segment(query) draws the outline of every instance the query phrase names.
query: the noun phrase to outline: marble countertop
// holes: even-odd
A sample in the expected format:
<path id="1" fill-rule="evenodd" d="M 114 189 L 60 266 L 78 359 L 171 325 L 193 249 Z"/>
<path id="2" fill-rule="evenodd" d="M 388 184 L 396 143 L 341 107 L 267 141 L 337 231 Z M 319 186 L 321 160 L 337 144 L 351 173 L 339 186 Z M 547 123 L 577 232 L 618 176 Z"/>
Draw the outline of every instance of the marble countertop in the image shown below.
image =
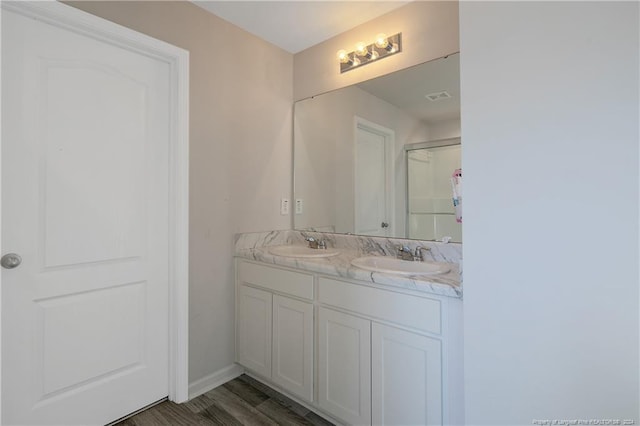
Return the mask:
<path id="1" fill-rule="evenodd" d="M 340 254 L 336 256 L 320 258 L 306 258 L 277 256 L 270 253 L 268 246 L 236 250 L 235 256 L 240 258 L 317 273 L 329 276 L 356 280 L 394 287 L 457 298 L 462 298 L 462 289 L 460 283 L 460 276 L 457 263 L 450 263 L 451 270 L 448 274 L 425 276 L 406 276 L 368 271 L 352 266 L 351 261 L 356 258 L 367 255 L 359 251 L 338 248 Z"/>

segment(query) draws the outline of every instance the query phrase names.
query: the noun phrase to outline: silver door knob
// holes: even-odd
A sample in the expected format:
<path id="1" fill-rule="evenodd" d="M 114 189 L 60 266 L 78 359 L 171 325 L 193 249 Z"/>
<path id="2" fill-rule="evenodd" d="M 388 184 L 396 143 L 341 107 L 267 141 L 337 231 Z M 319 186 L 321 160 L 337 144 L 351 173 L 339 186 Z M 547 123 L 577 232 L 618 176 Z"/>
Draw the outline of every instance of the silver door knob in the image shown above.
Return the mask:
<path id="1" fill-rule="evenodd" d="M 382 228 L 386 228 L 390 226 L 389 225 L 387 222 L 382 222 L 381 225 Z"/>
<path id="2" fill-rule="evenodd" d="M 3 268 L 8 269 L 12 269 L 17 267 L 21 264 L 22 260 L 22 259 L 18 254 L 12 253 L 10 253 L 5 255 L 0 258 L 0 264 Z"/>

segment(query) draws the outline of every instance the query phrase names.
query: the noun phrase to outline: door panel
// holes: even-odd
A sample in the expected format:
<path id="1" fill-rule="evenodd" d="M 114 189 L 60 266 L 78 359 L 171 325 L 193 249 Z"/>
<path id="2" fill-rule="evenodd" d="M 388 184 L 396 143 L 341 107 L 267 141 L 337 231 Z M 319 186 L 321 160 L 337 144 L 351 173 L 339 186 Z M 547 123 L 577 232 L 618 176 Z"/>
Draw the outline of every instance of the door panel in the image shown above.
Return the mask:
<path id="1" fill-rule="evenodd" d="M 56 392 L 72 390 L 81 384 L 97 378 L 115 374 L 127 368 L 139 367 L 144 361 L 145 352 L 144 341 L 145 328 L 144 317 L 146 282 L 140 282 L 117 287 L 36 301 L 41 326 L 36 334 L 42 343 L 42 368 L 43 390 L 45 398 Z M 112 351 L 113 347 L 118 347 L 118 351 Z"/>
<path id="2" fill-rule="evenodd" d="M 2 249 L 22 255 L 23 263 L 16 269 L 2 270 L 2 392 L 3 422 L 7 424 L 105 424 L 168 395 L 168 251 L 170 71 L 168 63 L 3 9 L 2 18 Z"/>
<path id="3" fill-rule="evenodd" d="M 321 307 L 319 311 L 319 349 L 318 384 L 319 394 L 318 399 L 320 407 L 336 417 L 345 421 L 350 424 L 371 424 L 371 374 L 370 345 L 371 341 L 370 322 L 367 320 Z"/>
<path id="4" fill-rule="evenodd" d="M 249 369 L 267 378 L 271 378 L 272 332 L 272 293 L 242 285 L 238 289 L 237 321 L 238 325 L 238 344 L 237 353 L 239 363 Z"/>
<path id="5" fill-rule="evenodd" d="M 372 424 L 377 425 L 439 425 L 443 424 L 442 411 L 442 395 L 441 344 L 439 340 L 373 322 L 372 327 Z"/>
<path id="6" fill-rule="evenodd" d="M 144 256 L 145 243 L 145 186 L 146 124 L 148 87 L 103 65 L 87 61 L 54 61 L 41 59 L 40 117 L 42 126 L 39 138 L 43 152 L 41 176 L 46 184 L 41 187 L 41 199 L 44 216 L 43 232 L 44 266 L 50 267 Z"/>
<path id="7" fill-rule="evenodd" d="M 273 359 L 272 378 L 274 382 L 285 389 L 307 401 L 312 402 L 313 373 L 313 305 L 308 303 L 277 295 L 273 295 Z"/>

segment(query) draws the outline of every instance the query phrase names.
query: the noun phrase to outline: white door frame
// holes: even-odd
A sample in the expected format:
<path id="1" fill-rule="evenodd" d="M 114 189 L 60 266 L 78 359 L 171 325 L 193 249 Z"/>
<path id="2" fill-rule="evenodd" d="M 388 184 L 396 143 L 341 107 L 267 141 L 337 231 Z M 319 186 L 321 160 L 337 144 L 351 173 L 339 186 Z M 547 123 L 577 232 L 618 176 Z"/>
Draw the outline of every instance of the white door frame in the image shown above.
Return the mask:
<path id="1" fill-rule="evenodd" d="M 136 52 L 166 63 L 170 66 L 170 95 L 169 180 L 169 352 L 169 399 L 178 403 L 188 400 L 188 210 L 189 136 L 188 132 L 189 60 L 189 52 L 185 50 L 61 3 L 56 1 L 43 2 L 1 2 L 1 8 L 132 51 Z M 0 290 L 2 285 L 0 276 Z"/>
<path id="2" fill-rule="evenodd" d="M 354 216 L 354 230 L 358 230 L 358 215 L 354 208 L 357 204 L 358 192 L 356 189 L 356 178 L 355 173 L 357 169 L 358 160 L 357 155 L 358 129 L 363 129 L 367 131 L 381 135 L 385 138 L 385 159 L 386 163 L 385 186 L 385 190 L 387 201 L 386 205 L 387 215 L 389 222 L 389 227 L 386 232 L 387 236 L 394 236 L 396 227 L 395 216 L 395 131 L 370 121 L 358 116 L 354 116 L 354 141 L 353 146 L 354 168 L 353 180 L 354 196 L 355 201 L 353 214 Z"/>

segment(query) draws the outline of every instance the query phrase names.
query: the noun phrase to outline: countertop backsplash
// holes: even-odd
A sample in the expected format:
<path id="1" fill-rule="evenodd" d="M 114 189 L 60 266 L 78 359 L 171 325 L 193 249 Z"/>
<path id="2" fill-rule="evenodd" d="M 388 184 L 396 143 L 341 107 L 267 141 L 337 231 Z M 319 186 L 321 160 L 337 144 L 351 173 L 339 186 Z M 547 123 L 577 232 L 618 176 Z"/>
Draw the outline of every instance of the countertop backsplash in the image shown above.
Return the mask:
<path id="1" fill-rule="evenodd" d="M 289 234 L 296 231 L 284 230 L 276 230 L 276 231 L 244 233 L 235 234 L 235 252 L 242 250 L 288 244 L 293 244 L 293 239 Z"/>

